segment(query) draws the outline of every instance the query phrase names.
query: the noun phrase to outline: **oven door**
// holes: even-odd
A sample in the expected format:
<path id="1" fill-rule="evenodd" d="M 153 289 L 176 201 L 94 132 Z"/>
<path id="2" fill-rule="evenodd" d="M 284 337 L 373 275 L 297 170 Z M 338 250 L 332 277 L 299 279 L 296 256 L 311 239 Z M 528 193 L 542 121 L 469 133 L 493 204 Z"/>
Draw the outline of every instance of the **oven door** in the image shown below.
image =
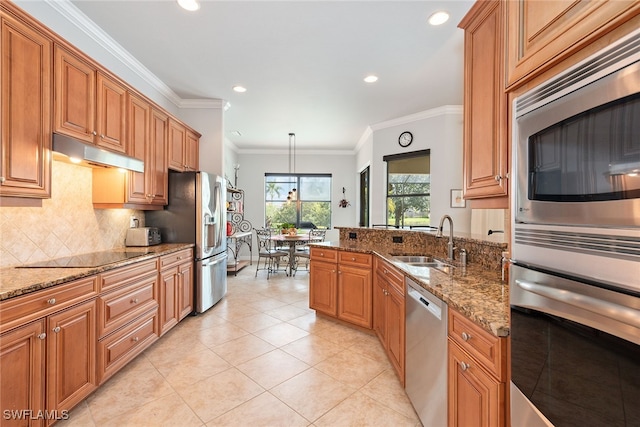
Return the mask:
<path id="1" fill-rule="evenodd" d="M 518 265 L 513 265 L 510 273 L 511 327 L 511 426 L 636 426 L 640 425 L 640 312 L 640 296 L 602 288 Z"/>

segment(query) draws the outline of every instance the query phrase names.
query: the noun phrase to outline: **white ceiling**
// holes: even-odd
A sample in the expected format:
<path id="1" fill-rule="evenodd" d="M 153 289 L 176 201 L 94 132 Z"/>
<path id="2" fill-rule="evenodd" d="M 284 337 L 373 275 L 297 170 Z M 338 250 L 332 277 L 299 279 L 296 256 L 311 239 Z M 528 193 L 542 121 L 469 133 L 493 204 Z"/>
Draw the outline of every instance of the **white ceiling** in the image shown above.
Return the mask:
<path id="1" fill-rule="evenodd" d="M 177 94 L 181 99 L 223 99 L 231 104 L 225 115 L 225 137 L 241 149 L 283 148 L 288 146 L 288 132 L 296 132 L 296 146 L 301 149 L 352 150 L 370 126 L 440 106 L 462 104 L 463 74 L 463 32 L 456 26 L 474 1 L 451 0 L 405 1 L 229 1 L 203 0 L 199 12 L 186 12 L 172 0 L 123 1 L 73 0 L 76 6 Z M 452 18 L 441 27 L 432 27 L 425 22 L 435 10 L 447 10 Z M 379 76 L 378 82 L 368 85 L 362 79 L 370 73 Z M 241 95 L 232 90 L 233 85 L 243 85 L 249 90 Z"/>

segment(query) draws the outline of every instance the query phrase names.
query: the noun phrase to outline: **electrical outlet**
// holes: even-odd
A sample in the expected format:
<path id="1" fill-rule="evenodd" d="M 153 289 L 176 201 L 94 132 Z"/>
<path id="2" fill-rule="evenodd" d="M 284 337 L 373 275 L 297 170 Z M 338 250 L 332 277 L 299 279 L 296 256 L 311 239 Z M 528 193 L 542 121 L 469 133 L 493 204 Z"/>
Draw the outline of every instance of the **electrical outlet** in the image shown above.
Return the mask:
<path id="1" fill-rule="evenodd" d="M 349 232 L 349 239 L 357 239 L 357 233 L 353 232 Z"/>
<path id="2" fill-rule="evenodd" d="M 130 228 L 137 228 L 139 223 L 139 221 L 136 217 L 132 215 L 130 218 Z"/>
<path id="3" fill-rule="evenodd" d="M 403 237 L 401 236 L 392 236 L 392 239 L 393 243 L 403 243 Z"/>

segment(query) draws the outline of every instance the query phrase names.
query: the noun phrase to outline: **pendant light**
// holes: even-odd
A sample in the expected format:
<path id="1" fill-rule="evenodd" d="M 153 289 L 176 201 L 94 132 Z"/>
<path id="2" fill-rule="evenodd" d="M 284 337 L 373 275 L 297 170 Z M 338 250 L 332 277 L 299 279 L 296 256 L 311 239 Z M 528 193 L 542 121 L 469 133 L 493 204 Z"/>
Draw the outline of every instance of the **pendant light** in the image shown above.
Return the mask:
<path id="1" fill-rule="evenodd" d="M 292 164 L 293 166 L 293 173 L 295 176 L 295 133 L 289 133 L 289 152 L 288 156 L 289 164 L 289 174 L 292 175 Z M 297 189 L 294 187 L 288 192 L 287 201 L 295 200 L 296 198 Z"/>

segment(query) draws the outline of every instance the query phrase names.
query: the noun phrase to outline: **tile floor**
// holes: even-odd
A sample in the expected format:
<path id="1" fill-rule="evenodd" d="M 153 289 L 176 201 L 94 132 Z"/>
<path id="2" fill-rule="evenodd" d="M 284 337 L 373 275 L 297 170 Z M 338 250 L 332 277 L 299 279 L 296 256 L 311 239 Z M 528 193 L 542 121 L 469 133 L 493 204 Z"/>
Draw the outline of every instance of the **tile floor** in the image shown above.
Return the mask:
<path id="1" fill-rule="evenodd" d="M 315 315 L 308 307 L 308 273 L 300 272 L 292 279 L 279 272 L 266 281 L 266 273 L 261 271 L 255 279 L 253 266 L 249 266 L 235 276 L 228 276 L 228 294 L 222 301 L 202 315 L 188 317 L 111 379 L 70 413 L 70 418 L 56 424 L 63 427 L 88 426 L 350 426 L 417 426 L 421 425 L 376 337 Z"/>

